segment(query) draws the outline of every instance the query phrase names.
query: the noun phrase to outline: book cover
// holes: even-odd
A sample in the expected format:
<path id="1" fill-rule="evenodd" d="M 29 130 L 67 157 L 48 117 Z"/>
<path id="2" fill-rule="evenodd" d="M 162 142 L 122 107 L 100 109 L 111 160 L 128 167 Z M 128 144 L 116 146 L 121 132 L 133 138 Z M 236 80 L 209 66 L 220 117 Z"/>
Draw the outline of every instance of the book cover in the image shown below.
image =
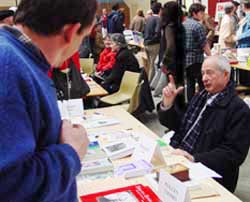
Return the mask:
<path id="1" fill-rule="evenodd" d="M 86 201 L 91 202 L 103 202 L 108 201 L 106 202 L 112 201 L 112 202 L 116 201 L 125 202 L 160 202 L 160 200 L 158 197 L 149 187 L 141 185 L 142 184 L 136 184 L 138 185 L 134 185 L 106 191 L 82 196 L 81 197 L 82 202 Z"/>
<path id="2" fill-rule="evenodd" d="M 90 161 L 86 161 L 82 162 L 82 168 L 81 172 L 84 174 L 96 173 L 103 172 L 112 171 L 113 169 L 113 164 L 106 158 L 102 159 L 99 159 Z"/>
<path id="3" fill-rule="evenodd" d="M 123 192 L 119 192 L 112 194 L 110 194 L 99 197 L 96 198 L 98 202 L 111 202 L 115 201 L 124 202 L 137 202 L 137 199 L 131 191 L 121 191 Z"/>
<path id="4" fill-rule="evenodd" d="M 118 159 L 121 158 L 128 156 L 132 154 L 134 150 L 134 144 L 132 144 L 128 142 L 118 141 L 119 142 L 115 142 L 105 145 L 104 145 L 103 149 L 106 153 L 108 157 L 112 160 Z"/>
<path id="5" fill-rule="evenodd" d="M 91 141 L 89 145 L 88 146 L 87 152 L 83 160 L 83 162 L 88 161 L 94 160 L 107 158 L 107 156 L 105 152 L 101 149 L 99 144 L 98 141 L 94 140 L 96 141 Z"/>
<path id="6" fill-rule="evenodd" d="M 130 178 L 135 177 L 142 176 L 149 173 L 153 170 L 153 166 L 152 164 L 147 162 L 144 160 L 139 160 L 137 161 L 121 165 L 117 168 L 116 168 L 114 172 L 115 176 L 124 176 L 126 178 Z"/>

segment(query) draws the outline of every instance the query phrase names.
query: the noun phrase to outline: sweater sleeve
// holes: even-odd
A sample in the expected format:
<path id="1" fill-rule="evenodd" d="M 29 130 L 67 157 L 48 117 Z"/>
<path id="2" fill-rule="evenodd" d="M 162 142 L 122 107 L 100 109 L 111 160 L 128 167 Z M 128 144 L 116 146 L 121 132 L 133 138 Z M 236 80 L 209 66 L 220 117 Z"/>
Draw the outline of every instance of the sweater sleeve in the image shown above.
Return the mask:
<path id="1" fill-rule="evenodd" d="M 38 121 L 32 120 L 28 110 L 29 106 L 27 104 L 27 99 L 33 99 L 24 96 L 25 90 L 22 88 L 25 82 L 19 79 L 16 79 L 18 72 L 14 72 L 10 65 L 4 65 L 2 61 L 1 65 L 0 76 L 0 126 L 1 130 L 0 137 L 1 138 L 0 145 L 0 191 L 1 201 L 29 201 L 50 202 L 62 198 L 65 193 L 69 191 L 74 184 L 76 175 L 80 172 L 81 166 L 79 158 L 76 152 L 70 145 L 64 144 L 50 144 L 38 147 L 40 137 L 44 139 L 43 133 L 45 128 L 35 132 L 36 125 Z"/>

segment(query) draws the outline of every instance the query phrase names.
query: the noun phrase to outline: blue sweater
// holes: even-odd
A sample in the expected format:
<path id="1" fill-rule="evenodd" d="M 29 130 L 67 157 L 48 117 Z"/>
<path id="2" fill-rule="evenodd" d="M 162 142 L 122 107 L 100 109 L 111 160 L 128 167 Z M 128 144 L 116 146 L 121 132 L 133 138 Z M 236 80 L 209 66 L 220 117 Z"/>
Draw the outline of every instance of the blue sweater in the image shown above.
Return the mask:
<path id="1" fill-rule="evenodd" d="M 47 75 L 50 65 L 41 57 L 39 58 L 30 48 L 20 41 L 7 31 L 0 29 L 0 132 L 0 201 L 9 202 L 77 202 L 75 176 L 80 172 L 81 166 L 80 161 L 75 151 L 70 145 L 64 144 L 59 144 L 59 140 L 61 127 L 61 119 L 57 105 L 55 89 L 52 81 Z"/>

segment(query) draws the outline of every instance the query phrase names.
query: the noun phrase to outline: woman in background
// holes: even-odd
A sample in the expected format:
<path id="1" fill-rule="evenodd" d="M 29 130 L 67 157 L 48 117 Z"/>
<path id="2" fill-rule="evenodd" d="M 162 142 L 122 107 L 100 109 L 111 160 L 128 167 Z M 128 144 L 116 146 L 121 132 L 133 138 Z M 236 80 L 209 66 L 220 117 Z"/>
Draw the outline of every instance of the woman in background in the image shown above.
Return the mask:
<path id="1" fill-rule="evenodd" d="M 110 71 L 111 73 L 112 68 L 115 63 L 116 52 L 114 51 L 112 51 L 111 44 L 111 42 L 110 35 L 107 34 L 104 40 L 104 45 L 105 47 L 103 51 L 101 52 L 98 64 L 97 63 L 95 75 L 94 74 L 93 78 L 97 83 L 101 83 L 108 75 L 109 77 Z"/>
<path id="2" fill-rule="evenodd" d="M 130 29 L 134 31 L 143 32 L 144 30 L 145 22 L 144 13 L 143 15 L 143 10 L 139 9 L 139 11 L 138 9 L 136 15 L 133 19 L 130 26 Z"/>
<path id="3" fill-rule="evenodd" d="M 113 93 L 119 90 L 120 85 L 123 75 L 125 71 L 140 72 L 139 65 L 138 61 L 137 60 L 131 51 L 128 49 L 127 44 L 125 38 L 122 34 L 118 33 L 116 33 L 111 35 L 111 45 L 112 51 L 117 53 L 116 55 L 115 62 L 113 66 L 110 74 L 102 83 L 103 88 L 105 88 L 109 93 Z"/>
<path id="4" fill-rule="evenodd" d="M 176 2 L 172 1 L 164 4 L 162 11 L 161 17 L 162 27 L 162 34 L 161 45 L 162 45 L 160 53 L 161 69 L 162 70 L 160 79 L 156 87 L 155 92 L 155 96 L 159 95 L 162 91 L 163 87 L 165 87 L 168 81 L 168 75 L 171 74 L 175 77 L 175 80 L 178 85 L 183 85 L 184 81 L 184 71 L 183 67 L 184 55 L 184 29 L 182 25 L 182 11 L 180 5 Z"/>

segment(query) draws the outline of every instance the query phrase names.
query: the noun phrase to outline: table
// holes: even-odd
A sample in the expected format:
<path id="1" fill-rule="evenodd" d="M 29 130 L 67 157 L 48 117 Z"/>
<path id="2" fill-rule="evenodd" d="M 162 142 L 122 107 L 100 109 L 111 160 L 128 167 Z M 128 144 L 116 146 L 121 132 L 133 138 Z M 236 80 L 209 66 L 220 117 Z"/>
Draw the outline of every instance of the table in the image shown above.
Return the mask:
<path id="1" fill-rule="evenodd" d="M 138 43 L 132 40 L 128 42 L 128 45 L 131 46 L 135 46 L 140 48 L 143 49 L 145 48 L 143 43 Z"/>
<path id="2" fill-rule="evenodd" d="M 248 66 L 245 64 L 237 63 L 239 64 L 232 64 L 231 67 L 235 69 L 245 70 L 246 71 L 250 71 L 250 66 Z"/>
<path id="3" fill-rule="evenodd" d="M 236 64 L 231 64 L 231 66 L 234 70 L 235 71 L 234 78 L 235 81 L 237 85 L 240 85 L 239 76 L 239 70 L 241 70 L 250 71 L 250 66 L 245 65 L 247 64 L 238 63 Z"/>
<path id="4" fill-rule="evenodd" d="M 154 139 L 159 137 L 155 134 L 140 122 L 127 112 L 119 106 L 114 106 L 112 107 L 103 108 L 88 110 L 85 111 L 86 115 L 90 115 L 97 112 L 113 118 L 117 118 L 120 122 L 120 124 L 115 125 L 107 127 L 98 128 L 86 130 L 89 132 L 107 131 L 123 130 L 121 129 L 140 131 L 145 134 L 153 137 Z M 108 179 L 89 182 L 77 182 L 78 190 L 78 195 L 91 194 L 89 193 L 97 192 L 129 185 L 141 183 L 142 184 L 147 185 L 147 181 L 142 177 L 136 178 L 128 180 L 111 178 Z M 206 184 L 212 187 L 220 194 L 220 196 L 191 200 L 194 202 L 241 202 L 238 198 L 228 191 L 214 180 L 210 178 L 211 179 L 202 180 L 201 183 Z M 181 161 L 188 161 L 183 157 L 177 156 Z M 173 156 L 174 161 L 176 161 L 176 156 Z"/>
<path id="5" fill-rule="evenodd" d="M 86 80 L 87 83 L 90 89 L 90 91 L 87 95 L 87 97 L 91 97 L 102 96 L 108 95 L 108 92 L 101 86 L 92 79 L 88 79 L 90 80 Z"/>

